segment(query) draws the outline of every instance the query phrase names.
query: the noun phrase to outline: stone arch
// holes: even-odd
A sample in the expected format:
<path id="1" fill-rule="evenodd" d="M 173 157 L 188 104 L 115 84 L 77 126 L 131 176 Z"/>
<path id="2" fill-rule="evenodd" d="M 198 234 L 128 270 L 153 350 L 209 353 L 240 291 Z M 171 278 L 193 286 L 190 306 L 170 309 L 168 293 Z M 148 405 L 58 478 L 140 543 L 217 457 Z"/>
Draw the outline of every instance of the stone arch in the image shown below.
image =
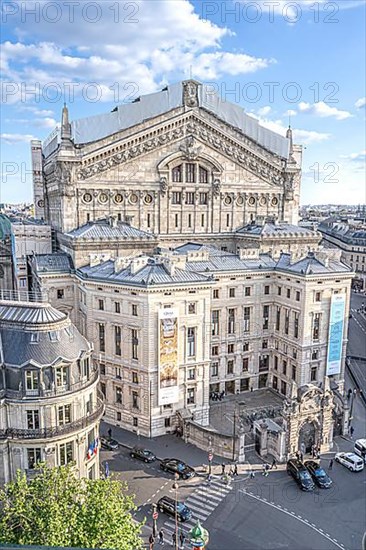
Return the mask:
<path id="1" fill-rule="evenodd" d="M 301 453 L 306 454 L 311 453 L 314 446 L 318 447 L 319 445 L 321 435 L 320 432 L 320 428 L 319 424 L 317 420 L 313 418 L 307 418 L 299 425 L 298 436 L 298 449 Z"/>
<path id="2" fill-rule="evenodd" d="M 177 151 L 172 153 L 160 161 L 157 166 L 157 170 L 160 176 L 164 176 L 168 172 L 172 165 L 179 161 L 185 162 L 186 160 L 184 153 L 181 151 Z M 198 162 L 202 161 L 202 166 L 208 166 L 213 173 L 219 175 L 223 173 L 224 169 L 222 165 L 215 159 L 205 153 L 200 152 L 195 160 Z"/>

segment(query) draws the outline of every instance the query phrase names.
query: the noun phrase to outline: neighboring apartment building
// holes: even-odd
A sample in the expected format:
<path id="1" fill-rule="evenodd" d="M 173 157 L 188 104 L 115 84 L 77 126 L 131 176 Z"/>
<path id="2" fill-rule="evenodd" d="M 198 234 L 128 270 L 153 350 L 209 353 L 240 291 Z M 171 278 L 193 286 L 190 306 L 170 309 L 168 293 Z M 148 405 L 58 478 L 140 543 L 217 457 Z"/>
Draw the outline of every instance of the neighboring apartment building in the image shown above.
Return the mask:
<path id="1" fill-rule="evenodd" d="M 323 237 L 324 244 L 341 250 L 341 258 L 343 262 L 351 267 L 360 281 L 362 288 L 366 289 L 366 225 L 360 223 L 342 222 L 334 218 L 330 218 L 320 224 L 318 228 Z"/>
<path id="2" fill-rule="evenodd" d="M 0 300 L 0 349 L 1 365 L 0 388 L 0 484 L 6 483 L 14 478 L 19 468 L 31 476 L 37 462 L 42 461 L 53 467 L 75 461 L 79 477 L 99 478 L 99 449 L 98 445 L 99 423 L 104 411 L 104 404 L 98 393 L 99 371 L 92 357 L 93 347 L 78 331 L 65 314 L 57 310 L 48 303 Z"/>

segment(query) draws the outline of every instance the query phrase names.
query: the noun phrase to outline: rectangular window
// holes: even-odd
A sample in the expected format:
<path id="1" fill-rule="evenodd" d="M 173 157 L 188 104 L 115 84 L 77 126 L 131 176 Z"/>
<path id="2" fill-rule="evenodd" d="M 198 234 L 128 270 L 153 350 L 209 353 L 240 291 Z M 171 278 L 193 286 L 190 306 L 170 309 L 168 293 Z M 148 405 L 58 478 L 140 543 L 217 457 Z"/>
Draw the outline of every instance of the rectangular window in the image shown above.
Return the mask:
<path id="1" fill-rule="evenodd" d="M 185 198 L 186 197 L 185 203 L 189 205 L 194 205 L 195 201 L 195 193 L 193 192 L 186 192 Z"/>
<path id="2" fill-rule="evenodd" d="M 196 376 L 196 373 L 195 368 L 189 368 L 188 370 L 188 374 L 187 376 L 188 380 L 194 380 Z"/>
<path id="3" fill-rule="evenodd" d="M 212 318 L 212 336 L 217 336 L 219 335 L 220 327 L 220 311 L 218 310 L 212 310 L 211 316 Z"/>
<path id="4" fill-rule="evenodd" d="M 263 340 L 262 343 L 262 349 L 268 349 L 268 340 Z"/>
<path id="5" fill-rule="evenodd" d="M 138 313 L 137 304 L 132 304 L 132 316 L 138 316 Z"/>
<path id="6" fill-rule="evenodd" d="M 219 354 L 219 350 L 218 346 L 212 346 L 211 351 L 211 355 L 214 356 L 218 356 Z"/>
<path id="7" fill-rule="evenodd" d="M 208 171 L 202 167 L 200 165 L 199 170 L 199 183 L 208 183 Z"/>
<path id="8" fill-rule="evenodd" d="M 60 444 L 59 449 L 60 465 L 66 465 L 71 462 L 73 461 L 73 443 L 71 442 L 67 442 L 69 443 Z"/>
<path id="9" fill-rule="evenodd" d="M 318 371 L 317 367 L 312 367 L 311 370 L 311 376 L 310 378 L 312 382 L 317 381 L 317 369 Z"/>
<path id="10" fill-rule="evenodd" d="M 151 224 L 151 216 L 148 212 L 147 217 L 147 227 L 150 228 Z"/>
<path id="11" fill-rule="evenodd" d="M 235 332 L 235 309 L 228 309 L 228 334 L 234 334 Z"/>
<path id="12" fill-rule="evenodd" d="M 294 337 L 297 338 L 299 337 L 299 314 L 296 312 L 294 312 Z"/>
<path id="13" fill-rule="evenodd" d="M 195 164 L 191 163 L 186 163 L 186 183 L 195 183 L 196 179 L 196 168 Z"/>
<path id="14" fill-rule="evenodd" d="M 230 214 L 227 214 L 226 222 L 226 226 L 229 227 L 230 227 Z"/>
<path id="15" fill-rule="evenodd" d="M 136 371 L 133 371 L 132 374 L 132 383 L 137 384 L 139 383 L 139 379 L 138 374 Z"/>
<path id="16" fill-rule="evenodd" d="M 116 399 L 116 403 L 118 404 L 122 404 L 122 400 L 123 396 L 122 388 L 118 387 L 117 386 L 115 391 Z"/>
<path id="17" fill-rule="evenodd" d="M 249 369 L 249 358 L 243 358 L 242 361 L 242 370 L 243 372 L 247 372 Z"/>
<path id="18" fill-rule="evenodd" d="M 98 309 L 100 310 L 104 310 L 104 300 L 100 299 L 98 301 Z"/>
<path id="19" fill-rule="evenodd" d="M 56 387 L 61 388 L 59 387 L 64 387 L 67 385 L 68 381 L 68 367 L 57 367 L 56 370 Z"/>
<path id="20" fill-rule="evenodd" d="M 201 227 L 204 227 L 205 223 L 205 218 L 204 214 L 201 214 Z"/>
<path id="21" fill-rule="evenodd" d="M 290 317 L 289 310 L 287 309 L 285 309 L 285 322 L 284 331 L 287 336 L 289 333 L 289 315 Z"/>
<path id="22" fill-rule="evenodd" d="M 121 302 L 115 302 L 115 313 L 119 313 L 118 314 L 121 312 L 120 303 Z"/>
<path id="23" fill-rule="evenodd" d="M 99 339 L 99 348 L 100 352 L 105 352 L 105 326 L 103 323 L 99 323 L 98 325 Z"/>
<path id="24" fill-rule="evenodd" d="M 249 344 L 250 343 L 246 342 L 244 343 L 243 344 L 243 351 L 245 352 L 249 351 Z"/>
<path id="25" fill-rule="evenodd" d="M 207 205 L 208 203 L 208 193 L 199 193 L 199 201 L 201 205 Z"/>
<path id="26" fill-rule="evenodd" d="M 192 302 L 188 304 L 188 314 L 196 314 L 196 302 Z"/>
<path id="27" fill-rule="evenodd" d="M 259 371 L 265 371 L 269 369 L 269 355 L 260 355 L 259 360 Z"/>
<path id="28" fill-rule="evenodd" d="M 27 413 L 27 427 L 30 431 L 31 430 L 39 429 L 39 411 L 37 410 L 28 410 Z"/>
<path id="29" fill-rule="evenodd" d="M 243 331 L 246 332 L 250 332 L 250 307 L 244 307 L 243 314 Z"/>
<path id="30" fill-rule="evenodd" d="M 228 354 L 230 354 L 234 353 L 234 344 L 228 344 L 228 351 L 227 349 Z"/>
<path id="31" fill-rule="evenodd" d="M 131 349 L 132 359 L 138 360 L 138 344 L 139 342 L 138 337 L 138 333 L 137 329 L 131 329 Z"/>
<path id="32" fill-rule="evenodd" d="M 269 327 L 269 305 L 264 305 L 263 308 L 263 329 L 268 329 Z"/>
<path id="33" fill-rule="evenodd" d="M 319 341 L 320 337 L 320 313 L 315 313 L 313 319 L 313 341 Z"/>
<path id="34" fill-rule="evenodd" d="M 277 307 L 276 310 L 276 331 L 279 331 L 280 329 L 281 312 L 281 308 L 279 307 Z"/>
<path id="35" fill-rule="evenodd" d="M 122 418 L 122 415 L 120 411 L 116 412 L 116 418 L 117 422 L 120 422 Z"/>
<path id="36" fill-rule="evenodd" d="M 245 296 L 251 296 L 251 287 L 245 287 Z"/>
<path id="37" fill-rule="evenodd" d="M 218 376 L 218 368 L 219 364 L 216 362 L 215 362 L 211 364 L 211 375 L 212 377 L 217 376 Z"/>
<path id="38" fill-rule="evenodd" d="M 192 327 L 188 327 L 187 332 L 187 353 L 188 357 L 194 357 L 196 353 L 196 329 Z"/>
<path id="39" fill-rule="evenodd" d="M 315 295 L 315 302 L 321 302 L 321 292 L 316 292 Z"/>
<path id="40" fill-rule="evenodd" d="M 41 448 L 28 448 L 27 451 L 28 469 L 34 469 L 37 463 L 41 462 L 42 461 L 41 456 Z"/>
<path id="41" fill-rule="evenodd" d="M 99 367 L 100 371 L 101 376 L 102 375 L 105 375 L 106 373 L 106 367 L 104 363 L 100 363 Z"/>
<path id="42" fill-rule="evenodd" d="M 168 417 L 164 419 L 164 422 L 165 428 L 169 428 L 171 424 L 171 419 L 172 418 Z"/>
<path id="43" fill-rule="evenodd" d="M 64 297 L 64 290 L 62 289 L 58 289 L 57 292 L 57 299 L 63 299 Z"/>
<path id="44" fill-rule="evenodd" d="M 281 382 L 281 393 L 284 395 L 288 394 L 287 393 L 287 386 L 286 382 L 282 381 Z"/>
<path id="45" fill-rule="evenodd" d="M 69 424 L 71 421 L 71 406 L 72 405 L 68 404 L 67 405 L 59 406 L 58 409 L 58 423 L 61 427 L 61 425 Z"/>
<path id="46" fill-rule="evenodd" d="M 318 358 L 318 350 L 313 350 L 312 353 L 312 360 L 317 360 Z"/>
<path id="47" fill-rule="evenodd" d="M 292 365 L 292 380 L 296 381 L 296 372 L 297 370 L 295 365 Z"/>
<path id="48" fill-rule="evenodd" d="M 119 367 L 115 367 L 115 376 L 117 379 L 121 379 L 122 378 L 121 373 L 121 368 Z"/>
<path id="49" fill-rule="evenodd" d="M 278 356 L 274 356 L 274 370 L 276 370 L 277 372 L 278 368 Z"/>
<path id="50" fill-rule="evenodd" d="M 227 374 L 233 374 L 234 370 L 234 361 L 232 360 L 228 360 L 227 363 Z"/>
<path id="51" fill-rule="evenodd" d="M 235 296 L 235 288 L 229 288 L 229 296 L 230 298 L 234 298 Z"/>
<path id="52" fill-rule="evenodd" d="M 121 356 L 121 327 L 119 326 L 115 326 L 115 355 L 120 356 Z"/>
<path id="53" fill-rule="evenodd" d="M 270 289 L 269 285 L 265 285 L 264 289 L 264 293 L 265 295 L 269 295 L 270 291 Z"/>
<path id="54" fill-rule="evenodd" d="M 192 218 L 191 214 L 188 214 L 188 227 L 191 228 L 192 226 Z"/>
<path id="55" fill-rule="evenodd" d="M 287 373 L 287 361 L 283 360 L 282 365 L 282 371 L 285 376 Z"/>
<path id="56" fill-rule="evenodd" d="M 272 385 L 273 389 L 277 390 L 278 388 L 278 378 L 275 376 L 273 376 L 273 378 Z"/>
<path id="57" fill-rule="evenodd" d="M 296 301 L 298 301 L 299 303 L 300 299 L 300 292 L 298 291 L 296 291 Z"/>
<path id="58" fill-rule="evenodd" d="M 175 182 L 182 182 L 182 165 L 180 165 L 172 169 L 172 181 Z"/>
<path id="59" fill-rule="evenodd" d="M 291 294 L 291 289 L 287 289 L 287 298 L 289 298 L 290 300 Z"/>
<path id="60" fill-rule="evenodd" d="M 177 192 L 175 190 L 172 194 L 172 204 L 176 205 L 180 205 L 182 200 L 182 196 L 181 192 Z"/>
<path id="61" fill-rule="evenodd" d="M 175 214 L 175 227 L 178 228 L 179 223 L 179 219 L 178 214 Z"/>
<path id="62" fill-rule="evenodd" d="M 195 402 L 195 389 L 193 388 L 188 388 L 187 391 L 187 405 L 194 404 Z"/>
<path id="63" fill-rule="evenodd" d="M 26 371 L 26 388 L 27 392 L 38 392 L 39 383 L 38 380 L 38 372 L 33 370 L 31 371 Z"/>
<path id="64" fill-rule="evenodd" d="M 282 287 L 280 286 L 278 286 L 278 295 L 281 296 L 282 291 Z"/>
<path id="65" fill-rule="evenodd" d="M 106 384 L 102 382 L 100 384 L 101 391 L 104 397 L 106 397 Z"/>
<path id="66" fill-rule="evenodd" d="M 213 292 L 213 299 L 218 299 L 219 297 L 219 291 L 218 289 L 214 289 Z"/>
<path id="67" fill-rule="evenodd" d="M 133 425 L 134 427 L 138 427 L 138 419 L 137 417 L 133 417 Z"/>

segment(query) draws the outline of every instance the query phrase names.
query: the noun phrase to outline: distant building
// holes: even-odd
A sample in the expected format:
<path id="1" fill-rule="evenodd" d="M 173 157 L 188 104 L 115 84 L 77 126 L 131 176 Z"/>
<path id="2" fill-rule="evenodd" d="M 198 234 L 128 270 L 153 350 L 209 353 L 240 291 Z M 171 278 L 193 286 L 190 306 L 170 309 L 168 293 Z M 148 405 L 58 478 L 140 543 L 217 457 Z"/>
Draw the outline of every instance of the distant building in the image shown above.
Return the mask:
<path id="1" fill-rule="evenodd" d="M 12 227 L 9 218 L 4 214 L 0 214 L 0 291 L 7 290 L 12 290 L 16 289 L 15 262 L 14 240 L 12 234 Z"/>
<path id="2" fill-rule="evenodd" d="M 31 475 L 37 462 L 43 461 L 52 467 L 75 461 L 78 474 L 82 477 L 99 478 L 99 451 L 98 444 L 99 422 L 104 410 L 104 405 L 98 394 L 99 371 L 92 359 L 92 346 L 77 330 L 67 316 L 46 303 L 0 300 L 0 484 L 6 483 L 16 475 L 18 468 Z"/>

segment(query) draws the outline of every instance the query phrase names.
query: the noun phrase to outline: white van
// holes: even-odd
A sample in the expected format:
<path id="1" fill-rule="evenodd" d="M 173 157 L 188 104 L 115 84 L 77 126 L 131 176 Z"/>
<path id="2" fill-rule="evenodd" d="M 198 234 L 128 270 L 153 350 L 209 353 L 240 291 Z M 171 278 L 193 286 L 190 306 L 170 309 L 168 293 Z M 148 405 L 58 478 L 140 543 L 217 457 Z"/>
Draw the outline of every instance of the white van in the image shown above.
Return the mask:
<path id="1" fill-rule="evenodd" d="M 355 453 L 361 457 L 364 461 L 366 464 L 366 439 L 359 439 L 355 441 L 354 450 Z"/>
<path id="2" fill-rule="evenodd" d="M 340 452 L 335 454 L 335 461 L 341 464 L 350 470 L 354 472 L 361 471 L 364 469 L 364 461 L 359 458 L 356 454 L 348 452 Z"/>

